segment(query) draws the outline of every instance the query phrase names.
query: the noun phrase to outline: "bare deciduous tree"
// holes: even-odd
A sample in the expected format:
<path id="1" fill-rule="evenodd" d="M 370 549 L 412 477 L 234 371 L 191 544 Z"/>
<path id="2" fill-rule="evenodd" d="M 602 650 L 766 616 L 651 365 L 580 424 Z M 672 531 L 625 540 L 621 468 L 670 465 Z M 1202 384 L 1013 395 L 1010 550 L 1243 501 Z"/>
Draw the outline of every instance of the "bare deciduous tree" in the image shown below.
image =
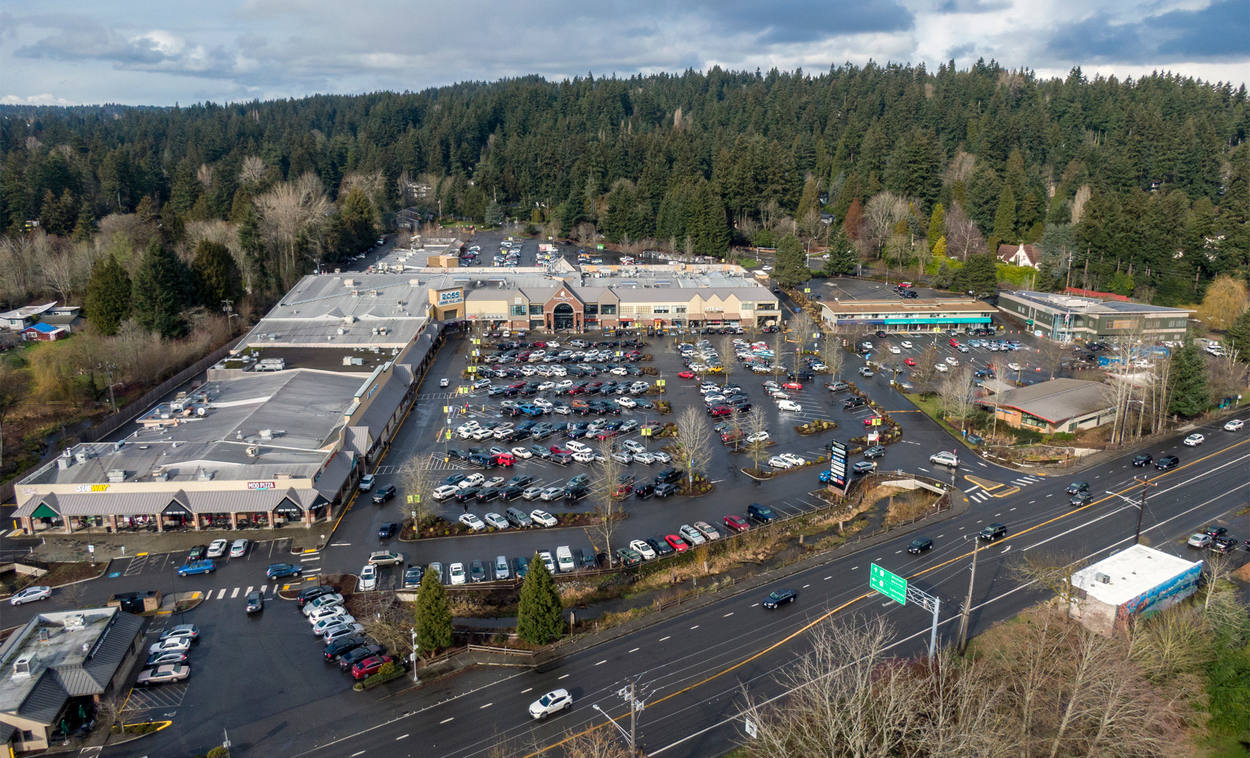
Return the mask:
<path id="1" fill-rule="evenodd" d="M 624 470 L 623 464 L 612 456 L 615 451 L 612 439 L 605 439 L 598 444 L 598 451 L 605 459 L 598 464 L 595 478 L 591 481 L 590 495 L 594 502 L 595 522 L 587 528 L 589 533 L 593 535 L 603 544 L 605 553 L 613 560 L 612 541 L 618 527 L 618 521 L 621 510 L 620 500 L 615 494 L 618 481 Z"/>
<path id="2" fill-rule="evenodd" d="M 676 428 L 675 457 L 687 471 L 688 486 L 692 487 L 696 474 L 702 474 L 711 460 L 712 452 L 710 430 L 705 418 L 705 414 L 696 406 L 687 406 L 678 415 L 675 421 Z"/>
<path id="3" fill-rule="evenodd" d="M 731 373 L 736 366 L 736 362 L 735 349 L 733 343 L 733 337 L 729 335 L 724 335 L 719 341 L 719 351 L 722 362 L 723 387 L 728 386 Z"/>
<path id="4" fill-rule="evenodd" d="M 951 372 L 944 377 L 940 386 L 940 399 L 944 414 L 951 419 L 957 420 L 961 431 L 966 431 L 966 420 L 971 414 L 974 407 L 975 397 L 971 369 L 966 366 Z"/>
<path id="5" fill-rule="evenodd" d="M 835 380 L 840 379 L 845 360 L 845 352 L 841 344 L 841 340 L 836 333 L 825 333 L 821 345 L 821 357 L 831 378 Z"/>
<path id="6" fill-rule="evenodd" d="M 1023 552 L 1020 557 L 1012 566 L 1013 573 L 1022 580 L 1035 583 L 1046 590 L 1054 593 L 1063 607 L 1066 615 L 1070 615 L 1073 602 L 1077 599 L 1079 592 L 1072 584 L 1072 576 L 1082 567 L 1082 563 L 1078 557 L 1060 553 Z"/>
<path id="7" fill-rule="evenodd" d="M 984 241 L 974 221 L 969 218 L 958 202 L 953 202 L 946 215 L 945 223 L 947 242 L 947 255 L 953 258 L 958 258 L 962 261 L 966 261 L 969 254 L 979 252 L 984 246 Z"/>
<path id="8" fill-rule="evenodd" d="M 432 494 L 436 481 L 428 452 L 419 451 L 408 458 L 398 471 L 405 505 L 413 521 L 413 530 L 419 530 L 421 526 L 433 512 L 433 498 Z"/>
<path id="9" fill-rule="evenodd" d="M 245 156 L 242 161 L 239 172 L 238 179 L 239 183 L 245 187 L 255 188 L 263 184 L 267 178 L 267 168 L 262 158 L 258 156 Z"/>
<path id="10" fill-rule="evenodd" d="M 283 289 L 289 288 L 300 275 L 299 246 L 301 237 L 313 232 L 325 217 L 330 206 L 319 180 L 314 174 L 306 173 L 296 180 L 280 183 L 256 199 L 256 204 L 262 219 L 262 227 L 266 235 L 279 249 L 277 275 Z"/>
<path id="11" fill-rule="evenodd" d="M 871 198 L 865 206 L 863 215 L 866 240 L 869 244 L 873 253 L 879 258 L 885 244 L 888 240 L 892 229 L 897 222 L 905 218 L 908 212 L 908 204 L 906 200 L 887 191 L 882 191 Z"/>
<path id="12" fill-rule="evenodd" d="M 631 758 L 630 752 L 622 736 L 609 724 L 605 724 L 567 735 L 562 745 L 563 754 L 569 758 Z"/>
<path id="13" fill-rule="evenodd" d="M 765 455 L 768 444 L 768 439 L 759 439 L 760 435 L 767 433 L 767 419 L 760 409 L 753 407 L 742 421 L 742 427 L 748 438 L 747 449 L 752 461 L 752 466 L 755 470 L 759 470 L 759 461 Z"/>

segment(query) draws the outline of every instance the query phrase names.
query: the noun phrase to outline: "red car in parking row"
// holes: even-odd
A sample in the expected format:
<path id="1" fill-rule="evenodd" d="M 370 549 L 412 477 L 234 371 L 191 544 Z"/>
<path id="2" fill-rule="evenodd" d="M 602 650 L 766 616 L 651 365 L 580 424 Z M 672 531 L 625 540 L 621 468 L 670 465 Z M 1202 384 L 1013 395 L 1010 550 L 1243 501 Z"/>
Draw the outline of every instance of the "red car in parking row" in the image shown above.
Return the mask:
<path id="1" fill-rule="evenodd" d="M 354 679 L 360 680 L 377 673 L 386 664 L 395 661 L 390 655 L 374 655 L 359 661 L 352 665 L 351 670 L 351 674 Z"/>
<path id="2" fill-rule="evenodd" d="M 728 514 L 723 519 L 723 523 L 728 530 L 734 532 L 744 532 L 749 530 L 750 526 L 746 520 L 735 514 Z"/>

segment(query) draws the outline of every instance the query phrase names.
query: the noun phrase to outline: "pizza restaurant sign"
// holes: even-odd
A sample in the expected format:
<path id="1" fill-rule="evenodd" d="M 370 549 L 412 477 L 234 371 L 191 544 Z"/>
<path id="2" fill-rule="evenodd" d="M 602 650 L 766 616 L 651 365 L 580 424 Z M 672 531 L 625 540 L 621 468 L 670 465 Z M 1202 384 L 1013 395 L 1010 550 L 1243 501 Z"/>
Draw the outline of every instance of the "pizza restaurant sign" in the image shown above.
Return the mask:
<path id="1" fill-rule="evenodd" d="M 249 481 L 247 484 L 247 490 L 271 490 L 276 488 L 276 482 L 272 481 Z"/>

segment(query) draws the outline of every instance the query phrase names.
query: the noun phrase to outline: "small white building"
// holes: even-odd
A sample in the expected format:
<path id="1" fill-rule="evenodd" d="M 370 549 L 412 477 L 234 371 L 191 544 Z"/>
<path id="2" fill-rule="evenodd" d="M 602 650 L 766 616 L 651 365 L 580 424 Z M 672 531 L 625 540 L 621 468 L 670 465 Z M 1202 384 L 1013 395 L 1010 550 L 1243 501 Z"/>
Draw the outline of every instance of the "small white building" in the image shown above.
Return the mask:
<path id="1" fill-rule="evenodd" d="M 1071 583 L 1075 591 L 1072 600 L 1072 614 L 1088 629 L 1108 636 L 1127 629 L 1135 619 L 1148 617 L 1179 602 L 1196 591 L 1203 565 L 1202 561 L 1192 562 L 1144 545 L 1135 545 L 1072 574 Z"/>

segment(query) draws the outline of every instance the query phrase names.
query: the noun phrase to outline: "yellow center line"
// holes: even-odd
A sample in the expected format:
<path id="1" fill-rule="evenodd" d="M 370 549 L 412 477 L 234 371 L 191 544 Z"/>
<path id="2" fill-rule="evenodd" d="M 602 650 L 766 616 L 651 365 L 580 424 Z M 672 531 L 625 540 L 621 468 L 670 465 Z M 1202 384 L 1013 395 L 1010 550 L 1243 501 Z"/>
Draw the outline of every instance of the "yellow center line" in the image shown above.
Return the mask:
<path id="1" fill-rule="evenodd" d="M 697 682 L 658 699 L 644 703 L 643 711 L 704 685 L 732 672 L 789 642 L 835 614 L 860 601 L 877 595 L 877 592 L 867 592 L 837 606 L 788 635 L 747 658 Z M 995 545 L 1020 537 L 1135 489 L 1137 485 L 1133 485 L 1119 492 L 1062 513 L 1052 518 L 997 541 Z M 610 723 L 605 721 L 527 754 L 524 758 L 532 758 L 606 726 Z M 1250 442 L 1249 438 L 1160 474 L 1156 479 L 1168 476 L 1195 465 L 1210 458 Z M 970 557 L 973 552 L 968 552 L 929 567 L 907 577 L 910 581 Z"/>

